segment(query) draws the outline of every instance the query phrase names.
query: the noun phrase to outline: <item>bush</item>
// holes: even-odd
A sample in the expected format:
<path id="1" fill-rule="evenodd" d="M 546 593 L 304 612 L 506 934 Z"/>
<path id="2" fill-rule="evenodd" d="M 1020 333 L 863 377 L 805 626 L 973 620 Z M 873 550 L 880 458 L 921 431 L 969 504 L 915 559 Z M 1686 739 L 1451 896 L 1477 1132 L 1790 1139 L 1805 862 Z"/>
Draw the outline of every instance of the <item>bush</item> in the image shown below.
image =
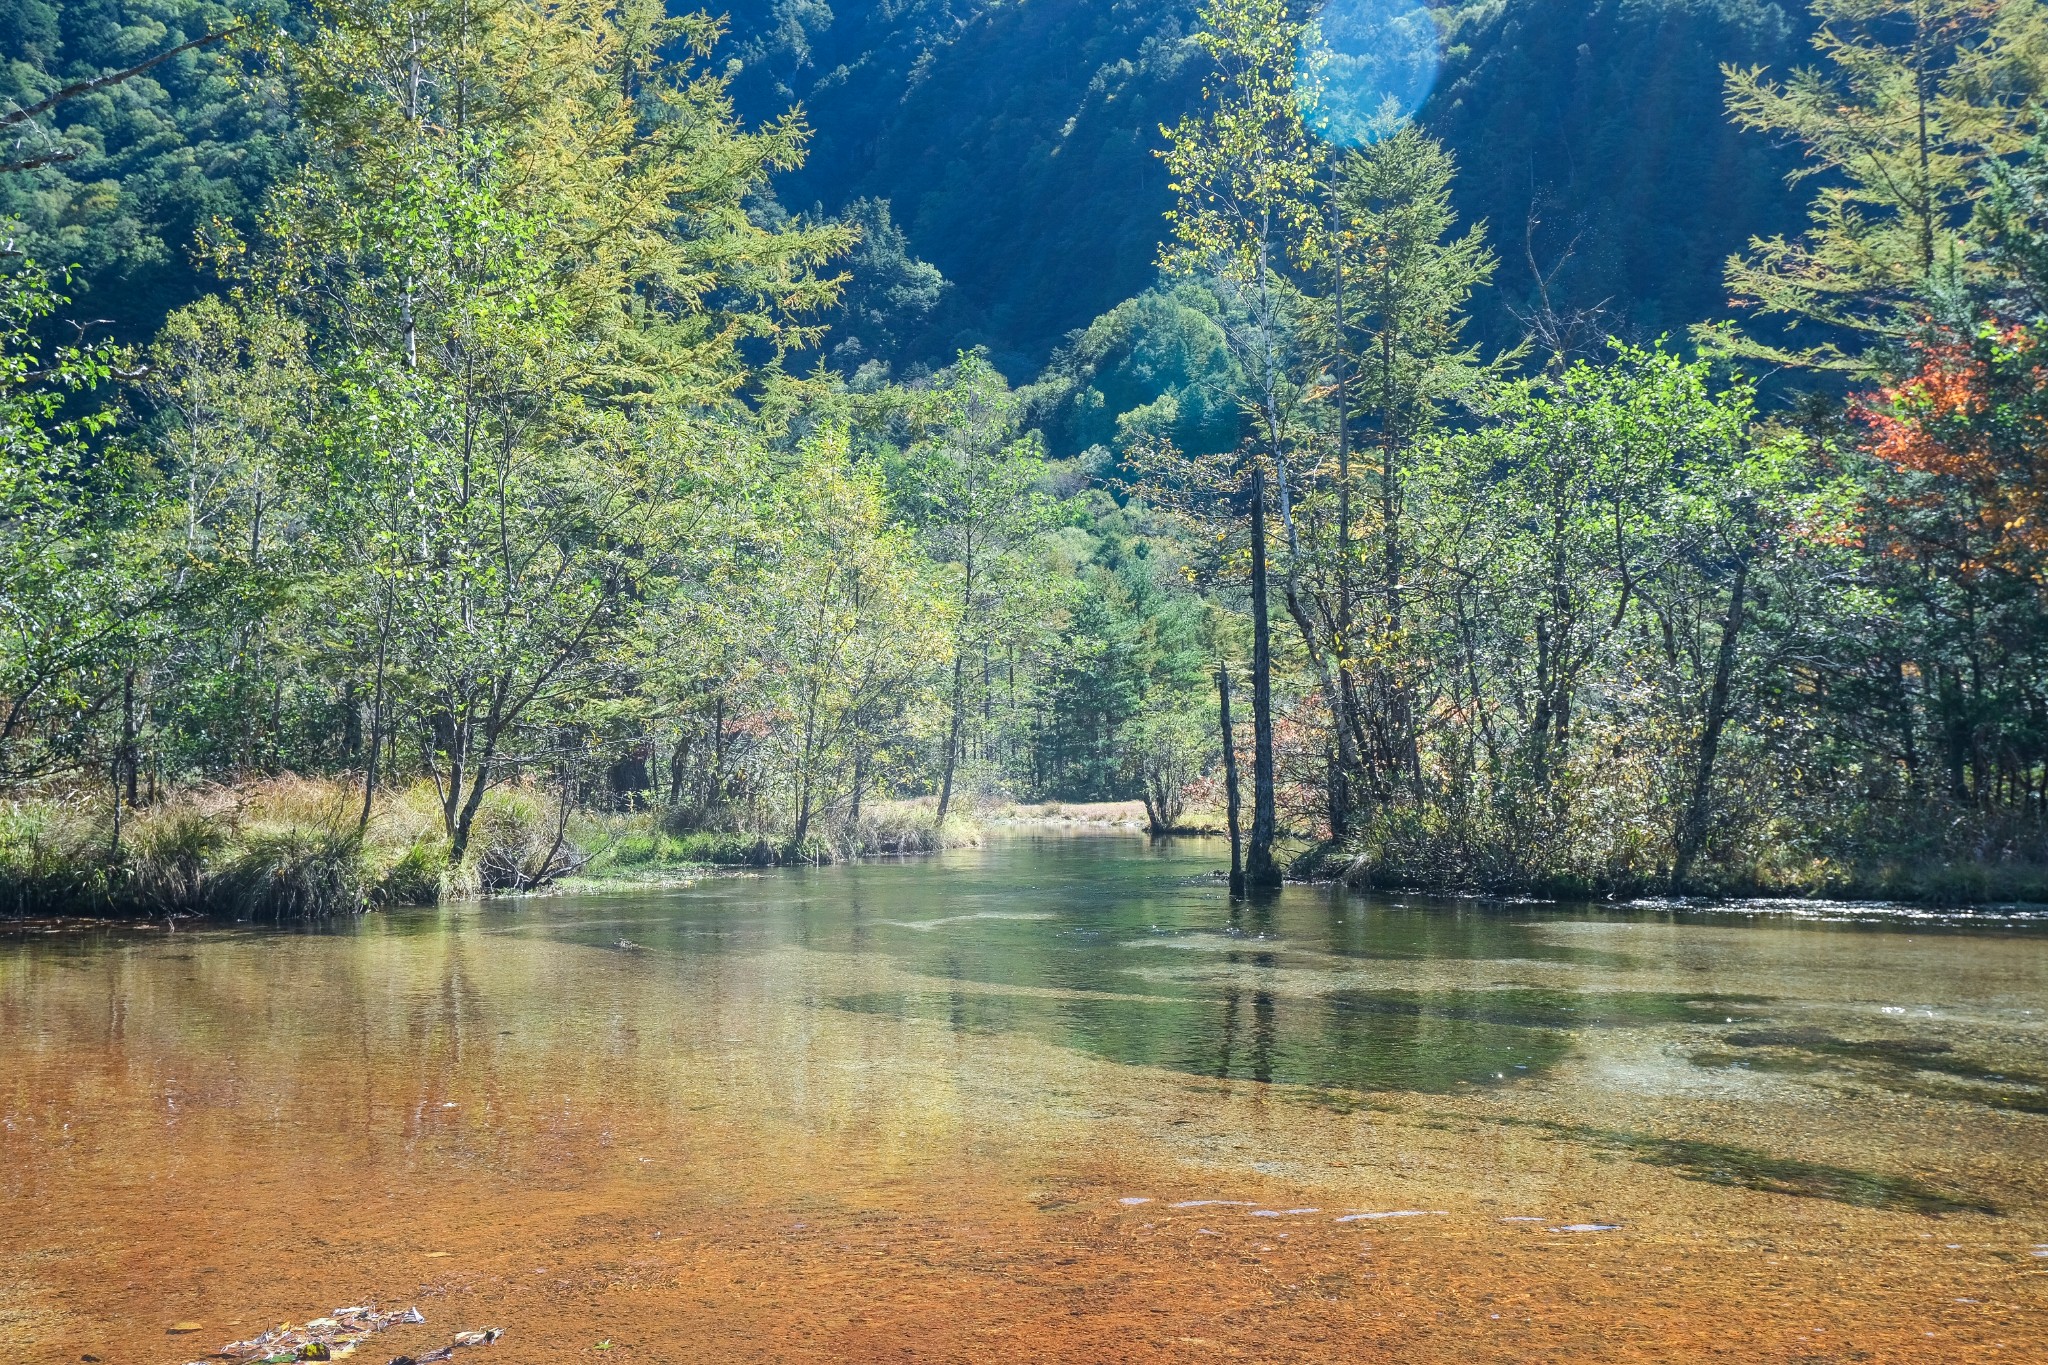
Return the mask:
<path id="1" fill-rule="evenodd" d="M 212 877 L 229 845 L 229 832 L 217 818 L 191 807 L 175 806 L 138 821 L 126 851 L 127 861 L 120 899 L 152 917 L 181 913 L 198 913 L 209 909 Z"/>
<path id="2" fill-rule="evenodd" d="M 16 801 L 0 810 L 0 914 L 13 916 L 104 911 L 108 905 L 111 840 L 74 806 L 52 801 Z"/>
<path id="3" fill-rule="evenodd" d="M 463 867 L 457 870 L 455 883 L 463 892 L 486 895 L 531 890 L 580 869 L 591 860 L 566 835 L 565 813 L 556 799 L 529 787 L 503 787 L 488 793 L 472 825 L 469 849 Z"/>

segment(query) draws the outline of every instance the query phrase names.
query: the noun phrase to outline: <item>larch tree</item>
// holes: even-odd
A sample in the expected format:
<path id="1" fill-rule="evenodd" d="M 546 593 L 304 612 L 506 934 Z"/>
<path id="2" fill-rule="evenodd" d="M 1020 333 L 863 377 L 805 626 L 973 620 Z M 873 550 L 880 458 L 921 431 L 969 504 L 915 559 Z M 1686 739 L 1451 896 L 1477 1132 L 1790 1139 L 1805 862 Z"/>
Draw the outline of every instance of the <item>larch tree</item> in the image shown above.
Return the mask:
<path id="1" fill-rule="evenodd" d="M 1229 344 L 1247 385 L 1241 399 L 1255 434 L 1245 460 L 1249 502 L 1254 798 L 1244 873 L 1250 886 L 1276 886 L 1282 877 L 1272 852 L 1277 830 L 1274 783 L 1271 641 L 1268 601 L 1267 476 L 1271 473 L 1284 526 L 1292 537 L 1293 495 L 1290 464 L 1305 388 L 1297 339 L 1300 302 L 1290 277 L 1316 227 L 1315 193 L 1320 150 L 1305 126 L 1296 84 L 1297 59 L 1306 26 L 1293 18 L 1284 0 L 1207 0 L 1195 39 L 1216 64 L 1203 89 L 1203 110 L 1166 129 L 1165 159 L 1177 204 L 1168 214 L 1173 240 L 1162 250 L 1162 264 L 1172 272 L 1211 276 L 1230 306 Z"/>
<path id="2" fill-rule="evenodd" d="M 1045 471 L 1040 435 L 1022 429 L 1020 401 L 983 355 L 968 352 L 928 387 L 912 395 L 906 416 L 912 440 L 904 456 L 906 479 L 900 498 L 934 556 L 954 571 L 952 653 L 947 726 L 941 754 L 937 820 L 942 826 L 950 809 L 962 747 L 980 669 L 973 666 L 1029 612 L 1024 609 L 1042 595 L 1031 574 L 1025 548 L 1049 522 L 1050 509 L 1039 487 Z"/>
<path id="3" fill-rule="evenodd" d="M 1934 299 L 1966 287 L 1979 268 L 1966 234 L 1973 200 L 1983 191 L 1983 165 L 2020 149 L 2037 125 L 2041 97 L 2048 88 L 2048 28 L 2035 0 L 1813 0 L 1820 24 L 1812 43 L 1827 63 L 1772 82 L 1761 69 L 1725 68 L 1729 114 L 1742 126 L 1802 145 L 1806 159 L 1792 179 L 1818 181 L 1805 235 L 1752 240 L 1748 254 L 1729 258 L 1725 279 L 1734 304 L 1782 329 L 1776 337 L 1732 320 L 1697 325 L 1693 336 L 1708 352 L 1775 366 L 1835 371 L 1868 380 L 1927 330 Z"/>
<path id="4" fill-rule="evenodd" d="M 656 6 L 430 3 L 343 3 L 322 8 L 310 38 L 275 43 L 308 134 L 308 167 L 275 196 L 264 226 L 269 289 L 307 317 L 341 431 L 330 441 L 369 569 L 380 672 L 404 691 L 389 723 L 408 727 L 439 793 L 451 860 L 462 859 L 486 791 L 523 765 L 513 740 L 539 714 L 574 702 L 577 677 L 625 620 L 639 561 L 662 551 L 689 409 L 724 404 L 749 375 L 742 342 L 776 354 L 815 335 L 803 315 L 832 301 L 837 280 L 822 269 L 849 240 L 839 227 L 761 228 L 743 202 L 771 171 L 800 161 L 806 132 L 793 117 L 750 132 L 737 124 L 721 78 L 697 70 L 719 33 L 710 19 L 664 20 Z"/>

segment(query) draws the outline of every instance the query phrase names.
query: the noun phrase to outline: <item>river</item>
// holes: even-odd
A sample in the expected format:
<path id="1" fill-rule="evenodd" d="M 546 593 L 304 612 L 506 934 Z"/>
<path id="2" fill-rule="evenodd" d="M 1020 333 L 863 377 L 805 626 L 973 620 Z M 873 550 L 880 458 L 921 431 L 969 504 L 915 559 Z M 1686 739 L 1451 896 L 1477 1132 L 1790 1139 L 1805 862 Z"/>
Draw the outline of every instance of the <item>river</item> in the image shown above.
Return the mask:
<path id="1" fill-rule="evenodd" d="M 305 931 L 132 929 L 0 935 L 0 1361 L 187 1362 L 272 1324 L 363 1302 L 419 1307 L 426 1324 L 392 1330 L 359 1353 L 378 1362 L 490 1325 L 506 1336 L 458 1361 L 1383 1359 L 1416 1360 L 2048 1360 L 2048 926 L 2023 914 L 1939 917 L 1871 907 L 1682 909 L 1425 902 L 1292 886 L 1266 904 L 1233 906 L 1214 877 L 1215 842 L 1020 834 L 931 859 L 714 877 L 683 887 L 387 913 Z"/>

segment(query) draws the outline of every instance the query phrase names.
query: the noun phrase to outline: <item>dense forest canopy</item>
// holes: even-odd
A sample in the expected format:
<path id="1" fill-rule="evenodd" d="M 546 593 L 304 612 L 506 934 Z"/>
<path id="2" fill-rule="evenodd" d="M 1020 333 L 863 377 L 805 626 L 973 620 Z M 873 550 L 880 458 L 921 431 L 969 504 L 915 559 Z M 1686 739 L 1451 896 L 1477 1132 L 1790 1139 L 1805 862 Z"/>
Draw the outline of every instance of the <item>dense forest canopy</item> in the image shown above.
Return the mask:
<path id="1" fill-rule="evenodd" d="M 815 133 L 811 156 L 772 182 L 787 211 L 891 218 L 893 231 L 868 237 L 903 268 L 942 275 L 895 301 L 887 321 L 868 315 L 889 337 L 836 353 L 841 369 L 877 358 L 942 366 L 959 350 L 983 345 L 1014 383 L 1030 379 L 1068 335 L 1152 283 L 1157 222 L 1169 203 L 1158 134 L 1198 98 L 1192 2 L 1048 0 L 831 6 L 814 0 L 735 6 L 715 58 L 742 118 L 760 122 L 799 105 Z M 1811 20 L 1795 6 L 1774 4 L 1519 0 L 1429 11 L 1438 61 L 1427 82 L 1389 81 L 1422 98 L 1418 117 L 1465 166 L 1454 196 L 1464 220 L 1487 223 L 1509 262 L 1497 289 L 1475 306 L 1474 333 L 1497 347 L 1513 345 L 1533 308 L 1604 309 L 1606 325 L 1642 342 L 1716 316 L 1723 302 L 1718 263 L 1748 238 L 1796 228 L 1803 200 L 1782 181 L 1797 159 L 1721 117 L 1721 64 L 1783 68 L 1802 59 Z M 293 152 L 275 95 L 246 99 L 222 50 L 207 47 L 54 112 L 33 146 L 77 155 L 0 185 L 0 213 L 18 217 L 46 256 L 78 266 L 74 295 L 136 340 L 202 286 L 190 265 L 193 246 L 216 217 L 246 226 L 265 188 Z M 18 0 L 0 25 L 10 36 L 5 96 L 20 105 L 58 81 L 128 65 L 234 22 L 229 7 L 177 0 L 145 5 Z M 1379 17 L 1376 0 L 1347 0 L 1329 26 Z"/>
<path id="2" fill-rule="evenodd" d="M 11 904 L 292 913 L 537 885 L 586 866 L 827 857 L 970 838 L 973 812 L 1005 800 L 1141 800 L 1153 830 L 1220 819 L 1247 885 L 1297 870 L 1449 890 L 1605 892 L 1857 888 L 1972 895 L 2037 886 L 2048 863 L 2048 539 L 2041 535 L 2048 210 L 2038 156 L 2048 48 L 2037 0 L 1766 6 L 1523 0 L 1441 12 L 1231 0 L 1179 5 L 778 3 L 725 21 L 653 5 L 486 0 L 331 0 L 288 13 L 21 4 L 10 35 L 1 289 L 0 876 Z"/>

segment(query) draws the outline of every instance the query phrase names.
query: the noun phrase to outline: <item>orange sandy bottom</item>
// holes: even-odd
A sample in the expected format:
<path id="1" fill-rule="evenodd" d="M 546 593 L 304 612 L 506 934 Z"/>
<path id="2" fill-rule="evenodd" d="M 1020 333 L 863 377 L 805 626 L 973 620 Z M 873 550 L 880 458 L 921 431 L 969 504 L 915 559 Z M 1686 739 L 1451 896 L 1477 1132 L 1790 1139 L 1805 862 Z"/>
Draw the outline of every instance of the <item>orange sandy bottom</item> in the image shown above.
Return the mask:
<path id="1" fill-rule="evenodd" d="M 864 968 L 797 953 L 761 957 L 744 977 L 717 967 L 500 941 L 438 949 L 398 939 L 279 940 L 104 960 L 22 959 L 0 995 L 0 1361 L 178 1365 L 270 1326 L 365 1302 L 419 1306 L 428 1324 L 389 1331 L 356 1355 L 377 1364 L 494 1325 L 506 1336 L 457 1362 L 855 1360 L 1929 1361 L 2048 1359 L 2048 1230 L 2037 1151 L 2042 1117 L 1849 1096 L 1799 1114 L 1797 1130 L 1710 1094 L 1635 1113 L 1568 1069 L 1543 1086 L 1349 1100 L 1102 1062 L 1040 1043 L 799 1005 Z M 1643 1132 L 1662 1124 L 1750 1148 L 1795 1141 L 1807 1159 L 1916 1170 L 1996 1203 L 2000 1216 L 1873 1209 L 1709 1183 L 1556 1135 L 1601 1104 L 1601 1123 Z M 1587 1067 L 1626 1061 L 1607 1035 L 1589 1039 Z M 1613 1232 L 1554 1232 L 1575 1222 L 1620 1223 Z M 1406 1211 L 1422 1216 L 1335 1221 L 1344 1213 Z"/>
<path id="2" fill-rule="evenodd" d="M 1626 1163 L 1608 1167 L 1607 1205 L 1631 1220 L 1617 1233 L 1559 1233 L 1448 1198 L 1441 1214 L 1335 1223 L 1349 1192 L 1280 1181 L 1226 1187 L 1187 1166 L 1087 1151 L 975 1154 L 954 1149 L 914 1163 L 876 1163 L 855 1148 L 749 1152 L 730 1129 L 674 1133 L 665 1116 L 614 1112 L 603 1131 L 556 1132 L 546 1142 L 440 1168 L 342 1137 L 317 1113 L 281 1130 L 222 1121 L 179 1134 L 177 1160 L 115 1177 L 95 1163 L 47 1182 L 35 1204 L 8 1203 L 0 1305 L 9 1361 L 183 1362 L 282 1319 L 300 1320 L 348 1303 L 419 1304 L 429 1325 L 392 1330 L 357 1354 L 378 1362 L 446 1342 L 455 1330 L 504 1326 L 502 1343 L 461 1357 L 503 1365 L 568 1359 L 1109 1360 L 1233 1357 L 1269 1360 L 2040 1360 L 2048 1357 L 2039 1268 L 2011 1245 L 1948 1244 L 1982 1228 L 1692 1185 Z M 1405 1147 L 1446 1130 L 1410 1128 L 1421 1115 L 1378 1115 L 1381 1140 Z M 1299 1214 L 1264 1219 L 1235 1204 L 1170 1209 L 1174 1201 L 1229 1197 Z M 1683 1204 L 1721 1206 L 1722 1226 L 1705 1234 Z M 167 1338 L 167 1325 L 189 1319 L 200 1332 Z M 666 1143 L 697 1158 L 644 1157 Z"/>

